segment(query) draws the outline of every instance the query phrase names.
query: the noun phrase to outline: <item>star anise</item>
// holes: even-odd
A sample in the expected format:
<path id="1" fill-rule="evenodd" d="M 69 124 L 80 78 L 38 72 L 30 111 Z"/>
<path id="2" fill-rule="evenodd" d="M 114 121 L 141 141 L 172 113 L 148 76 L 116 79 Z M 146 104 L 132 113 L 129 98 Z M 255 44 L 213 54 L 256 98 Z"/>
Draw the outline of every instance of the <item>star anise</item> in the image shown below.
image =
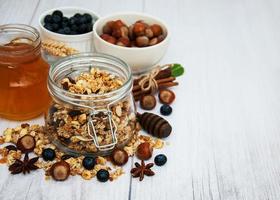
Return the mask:
<path id="1" fill-rule="evenodd" d="M 22 174 L 30 173 L 31 170 L 35 170 L 39 168 L 34 164 L 38 161 L 39 157 L 35 157 L 31 159 L 29 159 L 28 153 L 26 153 L 23 161 L 18 159 L 16 159 L 14 163 L 9 167 L 9 172 L 10 170 L 11 174 L 15 174 L 24 173 Z"/>
<path id="2" fill-rule="evenodd" d="M 145 175 L 148 176 L 152 176 L 156 174 L 149 168 L 152 168 L 154 164 L 152 163 L 150 163 L 146 165 L 145 164 L 143 160 L 141 160 L 141 166 L 137 161 L 135 164 L 135 168 L 131 169 L 131 173 L 134 178 L 139 177 L 140 182 L 141 181 L 143 180 Z"/>

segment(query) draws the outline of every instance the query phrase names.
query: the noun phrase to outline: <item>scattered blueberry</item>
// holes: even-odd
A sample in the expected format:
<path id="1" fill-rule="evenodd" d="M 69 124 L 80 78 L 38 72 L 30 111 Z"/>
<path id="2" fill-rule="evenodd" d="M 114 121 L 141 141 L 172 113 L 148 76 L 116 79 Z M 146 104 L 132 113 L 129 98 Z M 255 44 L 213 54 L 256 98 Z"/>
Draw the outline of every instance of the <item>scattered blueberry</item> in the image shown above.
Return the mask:
<path id="1" fill-rule="evenodd" d="M 84 158 L 82 163 L 85 169 L 89 170 L 93 169 L 96 163 L 96 162 L 95 158 L 91 157 L 86 157 Z"/>
<path id="2" fill-rule="evenodd" d="M 43 159 L 46 161 L 51 161 L 55 159 L 56 155 L 56 154 L 54 150 L 50 148 L 47 148 L 43 150 L 42 155 Z"/>
<path id="3" fill-rule="evenodd" d="M 63 13 L 59 10 L 55 10 L 52 14 L 53 16 L 56 15 L 61 17 L 62 18 L 63 17 Z"/>
<path id="4" fill-rule="evenodd" d="M 172 107 L 169 105 L 165 104 L 161 106 L 160 109 L 160 113 L 165 116 L 170 115 L 172 112 Z"/>
<path id="5" fill-rule="evenodd" d="M 97 172 L 97 179 L 101 182 L 105 182 L 109 180 L 109 172 L 107 170 L 101 169 Z"/>
<path id="6" fill-rule="evenodd" d="M 52 20 L 52 16 L 50 15 L 46 15 L 44 19 L 44 23 L 46 24 L 47 23 L 52 23 L 53 21 Z"/>
<path id="7" fill-rule="evenodd" d="M 162 166 L 167 162 L 167 158 L 164 154 L 160 154 L 156 156 L 154 160 L 154 161 L 157 166 Z"/>

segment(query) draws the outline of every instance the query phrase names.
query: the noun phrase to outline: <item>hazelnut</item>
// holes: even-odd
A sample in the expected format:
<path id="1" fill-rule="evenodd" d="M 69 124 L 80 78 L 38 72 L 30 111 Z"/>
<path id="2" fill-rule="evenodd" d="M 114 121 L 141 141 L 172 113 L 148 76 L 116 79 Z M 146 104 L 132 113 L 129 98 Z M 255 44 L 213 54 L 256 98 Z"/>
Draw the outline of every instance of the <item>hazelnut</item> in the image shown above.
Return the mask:
<path id="1" fill-rule="evenodd" d="M 136 45 L 139 47 L 143 47 L 148 46 L 149 42 L 149 41 L 148 37 L 144 36 L 140 36 L 136 38 Z"/>
<path id="2" fill-rule="evenodd" d="M 152 39 L 149 41 L 149 46 L 152 46 L 157 44 L 158 42 L 158 38 L 156 37 Z"/>
<path id="3" fill-rule="evenodd" d="M 161 89 L 159 92 L 158 96 L 161 103 L 165 104 L 169 104 L 168 105 L 172 103 L 175 99 L 175 95 L 174 92 L 170 91 L 172 90 L 166 89 Z"/>
<path id="4" fill-rule="evenodd" d="M 157 37 L 158 39 L 158 43 L 159 43 L 165 39 L 165 36 L 163 35 L 161 35 Z"/>
<path id="5" fill-rule="evenodd" d="M 122 37 L 122 33 L 120 28 L 118 29 L 113 29 L 112 36 L 116 38 L 118 38 Z"/>
<path id="6" fill-rule="evenodd" d="M 122 26 L 120 29 L 121 33 L 121 37 L 128 37 L 128 28 L 126 26 Z"/>
<path id="7" fill-rule="evenodd" d="M 132 26 L 129 26 L 128 31 L 128 35 L 130 39 L 130 40 L 134 40 L 135 38 L 134 31 L 133 33 L 134 25 L 130 25 Z"/>
<path id="8" fill-rule="evenodd" d="M 28 153 L 33 151 L 35 147 L 36 143 L 35 138 L 32 136 L 28 134 L 26 135 L 22 136 L 24 137 L 19 138 L 16 145 L 19 150 L 21 150 L 22 153 Z"/>
<path id="9" fill-rule="evenodd" d="M 119 38 L 116 44 L 119 46 L 123 46 L 126 47 L 130 46 L 130 42 L 128 38 L 126 37 L 123 37 Z"/>
<path id="10" fill-rule="evenodd" d="M 140 160 L 147 160 L 151 158 L 152 157 L 153 149 L 151 145 L 147 142 L 143 142 L 145 143 L 141 143 L 137 148 L 136 155 Z"/>
<path id="11" fill-rule="evenodd" d="M 111 34 L 112 32 L 112 26 L 114 22 L 115 21 L 110 21 L 106 23 L 103 27 L 103 33 L 106 34 Z"/>
<path id="12" fill-rule="evenodd" d="M 102 34 L 100 37 L 104 40 L 112 44 L 116 44 L 117 40 L 113 37 L 107 34 Z"/>
<path id="13" fill-rule="evenodd" d="M 153 110 L 151 109 L 155 108 L 156 104 L 156 98 L 152 95 L 145 95 L 141 97 L 140 101 L 140 105 L 142 109 L 147 110 Z"/>
<path id="14" fill-rule="evenodd" d="M 128 155 L 126 151 L 119 149 L 115 149 L 112 154 L 112 159 L 113 163 L 119 166 L 121 166 L 127 163 L 128 159 Z"/>
<path id="15" fill-rule="evenodd" d="M 145 31 L 145 36 L 149 37 L 147 38 L 152 38 L 153 36 L 153 30 L 152 32 L 151 28 L 146 28 Z"/>
<path id="16" fill-rule="evenodd" d="M 52 167 L 50 169 L 50 173 L 54 180 L 55 179 L 57 181 L 63 181 L 67 179 L 69 177 L 70 173 L 70 166 L 67 162 L 63 161 L 59 161 L 52 165 Z"/>
<path id="17" fill-rule="evenodd" d="M 112 25 L 112 29 L 115 30 L 119 29 L 123 26 L 125 25 L 121 20 L 117 20 L 115 21 L 114 21 Z"/>
<path id="18" fill-rule="evenodd" d="M 137 36 L 143 36 L 145 33 L 145 25 L 141 22 L 137 22 L 134 24 L 133 33 Z"/>
<path id="19" fill-rule="evenodd" d="M 158 24 L 154 24 L 151 26 L 150 27 L 154 35 L 154 36 L 158 37 L 157 36 L 161 35 L 163 31 L 162 30 L 161 26 L 158 25 Z"/>

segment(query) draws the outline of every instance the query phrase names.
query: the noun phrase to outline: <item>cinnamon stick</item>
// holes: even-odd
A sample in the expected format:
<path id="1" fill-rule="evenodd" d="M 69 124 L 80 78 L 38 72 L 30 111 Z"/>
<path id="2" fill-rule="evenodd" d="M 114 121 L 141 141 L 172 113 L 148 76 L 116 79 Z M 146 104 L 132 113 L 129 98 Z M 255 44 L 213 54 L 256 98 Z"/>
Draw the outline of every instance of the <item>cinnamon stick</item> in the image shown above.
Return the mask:
<path id="1" fill-rule="evenodd" d="M 155 77 L 155 80 L 163 79 L 166 78 L 171 77 L 171 72 L 172 72 L 170 67 L 168 67 L 160 71 L 159 72 Z M 136 85 L 137 85 L 142 78 L 137 78 L 139 79 L 135 79 L 133 84 Z"/>
<path id="2" fill-rule="evenodd" d="M 166 82 L 171 82 L 177 79 L 174 77 L 167 77 L 169 78 L 164 78 L 157 80 L 156 81 L 158 85 Z M 133 91 L 141 90 L 141 86 L 139 85 L 134 85 L 133 87 Z M 146 83 L 145 86 L 147 85 Z"/>

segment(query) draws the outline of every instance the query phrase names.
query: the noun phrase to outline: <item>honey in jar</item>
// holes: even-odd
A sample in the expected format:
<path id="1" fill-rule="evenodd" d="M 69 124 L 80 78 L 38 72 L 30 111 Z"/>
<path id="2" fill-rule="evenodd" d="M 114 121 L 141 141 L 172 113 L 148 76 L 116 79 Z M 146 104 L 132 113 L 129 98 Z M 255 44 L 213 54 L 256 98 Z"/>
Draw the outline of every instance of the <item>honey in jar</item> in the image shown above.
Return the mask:
<path id="1" fill-rule="evenodd" d="M 12 24 L 0 25 L 0 117 L 15 120 L 24 120 L 33 118 L 43 113 L 48 106 L 50 101 L 50 99 L 47 88 L 47 81 L 49 66 L 43 59 L 41 56 L 41 43 L 38 31 L 34 28 L 26 25 Z"/>

